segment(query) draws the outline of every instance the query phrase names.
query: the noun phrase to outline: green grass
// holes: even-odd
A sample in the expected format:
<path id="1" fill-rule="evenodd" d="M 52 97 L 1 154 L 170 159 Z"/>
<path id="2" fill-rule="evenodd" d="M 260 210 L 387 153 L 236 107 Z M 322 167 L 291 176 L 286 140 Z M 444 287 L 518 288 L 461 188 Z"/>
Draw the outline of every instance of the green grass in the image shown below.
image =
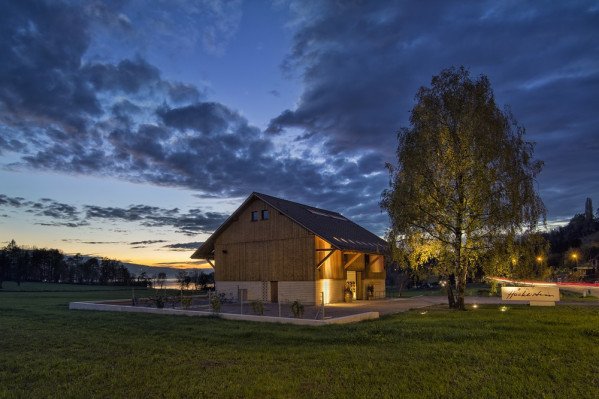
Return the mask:
<path id="1" fill-rule="evenodd" d="M 574 302 L 595 302 L 599 301 L 599 297 L 590 295 L 583 296 L 580 292 L 576 292 L 560 289 L 560 293 L 561 301 Z"/>
<path id="2" fill-rule="evenodd" d="M 374 321 L 342 326 L 308 327 L 225 321 L 219 319 L 67 310 L 68 301 L 123 298 L 125 292 L 107 289 L 103 291 L 82 290 L 78 291 L 0 292 L 0 397 L 45 398 L 101 398 L 256 397 L 326 398 L 369 397 L 502 397 L 556 397 L 597 398 L 599 392 L 599 308 L 567 306 L 551 308 L 510 307 L 507 312 L 500 312 L 497 307 L 483 307 L 475 311 L 457 312 L 439 308 L 410 312 Z"/>
<path id="3" fill-rule="evenodd" d="M 41 283 L 39 282 L 24 282 L 19 285 L 11 281 L 3 282 L 1 292 L 9 292 L 7 291 L 18 292 L 78 292 L 101 291 L 103 292 L 108 291 L 125 291 L 131 293 L 132 287 L 116 286 L 82 285 L 76 284 Z M 135 291 L 145 291 L 148 289 L 137 287 L 136 286 Z"/>

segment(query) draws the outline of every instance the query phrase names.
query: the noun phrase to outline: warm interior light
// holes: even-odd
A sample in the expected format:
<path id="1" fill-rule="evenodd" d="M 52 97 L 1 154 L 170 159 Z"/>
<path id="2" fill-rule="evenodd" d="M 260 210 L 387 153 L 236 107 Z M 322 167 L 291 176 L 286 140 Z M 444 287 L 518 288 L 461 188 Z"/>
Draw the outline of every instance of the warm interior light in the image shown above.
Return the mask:
<path id="1" fill-rule="evenodd" d="M 478 307 L 478 305 L 477 304 L 473 304 L 472 307 L 472 308 L 477 309 Z"/>

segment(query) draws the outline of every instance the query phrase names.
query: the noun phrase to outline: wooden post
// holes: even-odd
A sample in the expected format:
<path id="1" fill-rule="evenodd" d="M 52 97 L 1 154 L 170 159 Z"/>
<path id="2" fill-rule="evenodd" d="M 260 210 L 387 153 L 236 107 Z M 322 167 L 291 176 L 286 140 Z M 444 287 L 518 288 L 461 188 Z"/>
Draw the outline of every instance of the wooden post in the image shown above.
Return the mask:
<path id="1" fill-rule="evenodd" d="M 322 311 L 322 318 L 324 321 L 325 317 L 325 307 L 324 292 L 321 292 Z"/>

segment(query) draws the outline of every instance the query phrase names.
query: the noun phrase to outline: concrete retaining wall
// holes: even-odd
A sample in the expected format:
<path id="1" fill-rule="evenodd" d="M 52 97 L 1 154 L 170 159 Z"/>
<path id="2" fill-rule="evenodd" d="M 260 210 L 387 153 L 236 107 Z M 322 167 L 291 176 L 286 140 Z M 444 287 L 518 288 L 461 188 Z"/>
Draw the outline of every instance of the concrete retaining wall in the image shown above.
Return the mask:
<path id="1" fill-rule="evenodd" d="M 332 324 L 342 324 L 353 323 L 365 320 L 370 320 L 379 318 L 379 312 L 368 312 L 352 315 L 322 320 L 304 319 L 264 316 L 223 313 L 216 314 L 211 312 L 173 309 L 162 309 L 147 307 L 137 307 L 121 305 L 112 305 L 103 303 L 87 302 L 72 302 L 68 304 L 70 310 L 83 310 L 106 311 L 120 312 L 143 313 L 193 316 L 200 317 L 215 316 L 229 320 L 240 320 L 286 324 L 307 325 L 318 326 Z"/>

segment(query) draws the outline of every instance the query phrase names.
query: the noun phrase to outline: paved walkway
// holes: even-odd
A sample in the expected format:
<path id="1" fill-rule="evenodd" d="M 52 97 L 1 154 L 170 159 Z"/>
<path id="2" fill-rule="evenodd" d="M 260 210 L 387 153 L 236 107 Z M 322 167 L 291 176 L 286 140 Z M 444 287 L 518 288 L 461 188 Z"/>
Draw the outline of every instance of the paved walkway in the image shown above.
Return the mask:
<path id="1" fill-rule="evenodd" d="M 368 301 L 358 301 L 350 303 L 343 303 L 327 305 L 327 309 L 336 309 L 351 308 L 361 312 L 372 311 L 377 311 L 382 315 L 399 313 L 415 309 L 423 308 L 431 306 L 447 304 L 448 302 L 447 298 L 443 296 L 421 296 L 409 298 L 399 298 Z M 465 301 L 467 305 L 480 304 L 494 304 L 498 305 L 507 303 L 496 297 L 466 297 Z M 512 301 L 508 304 L 527 304 L 529 302 L 521 301 Z"/>
<path id="2" fill-rule="evenodd" d="M 366 312 L 379 312 L 380 315 L 394 314 L 416 309 L 439 305 L 447 304 L 447 298 L 443 296 L 418 296 L 420 297 L 356 301 L 349 303 L 339 303 L 327 304 L 325 307 L 325 317 L 337 317 Z M 477 304 L 498 305 L 507 304 L 511 305 L 518 304 L 528 304 L 528 301 L 503 301 L 498 297 L 465 297 L 466 304 L 470 305 Z M 290 303 L 264 303 L 264 315 L 271 316 L 279 316 L 279 307 L 281 312 L 281 317 L 293 317 Z M 312 306 L 304 305 L 304 318 L 318 318 L 322 317 L 322 309 L 318 306 Z M 238 304 L 224 304 L 221 310 L 222 312 L 239 314 L 242 307 Z M 243 314 L 254 314 L 251 304 L 247 303 L 243 307 Z M 592 302 L 599 306 L 599 302 Z"/>
<path id="3" fill-rule="evenodd" d="M 419 297 L 355 301 L 350 303 L 337 303 L 325 305 L 325 318 L 346 316 L 368 312 L 377 312 L 381 315 L 389 315 L 432 306 L 447 304 L 447 296 L 417 296 Z M 294 317 L 291 308 L 291 303 L 263 303 L 264 308 L 263 315 L 278 317 Z M 465 301 L 468 306 L 476 304 L 485 305 L 527 305 L 528 301 L 502 301 L 500 297 L 466 297 Z M 221 313 L 253 315 L 257 314 L 249 303 L 240 304 L 236 303 L 226 303 L 221 306 Z M 322 308 L 319 306 L 304 305 L 303 319 L 322 319 Z M 204 299 L 195 299 L 189 310 L 211 311 L 208 301 Z M 591 301 L 587 302 L 558 302 L 558 305 L 595 306 L 599 306 L 599 301 Z M 131 301 L 123 301 L 122 305 L 129 305 Z M 119 304 L 115 301 L 107 301 L 111 304 Z"/>

